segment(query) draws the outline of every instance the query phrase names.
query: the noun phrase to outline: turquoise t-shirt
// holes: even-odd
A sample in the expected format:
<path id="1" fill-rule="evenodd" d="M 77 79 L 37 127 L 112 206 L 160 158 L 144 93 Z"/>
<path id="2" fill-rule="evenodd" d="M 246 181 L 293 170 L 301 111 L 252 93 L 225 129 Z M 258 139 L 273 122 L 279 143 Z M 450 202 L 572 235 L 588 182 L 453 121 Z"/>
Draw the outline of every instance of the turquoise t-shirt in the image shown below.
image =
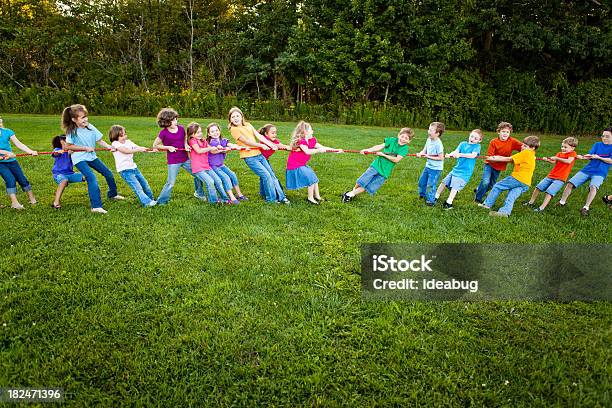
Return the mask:
<path id="1" fill-rule="evenodd" d="M 102 133 L 96 128 L 90 124 L 87 128 L 78 128 L 66 137 L 66 142 L 79 146 L 82 146 L 95 148 L 96 142 L 102 138 Z M 94 161 L 97 157 L 96 152 L 88 152 L 80 151 L 72 153 L 72 160 L 74 165 L 82 161 Z"/>
<path id="2" fill-rule="evenodd" d="M 10 142 L 10 138 L 15 135 L 14 131 L 10 129 L 2 128 L 0 128 L 0 150 L 4 150 L 10 152 L 12 152 L 12 150 Z M 9 158 L 11 159 L 7 159 L 0 161 L 3 162 L 11 162 L 17 160 L 14 158 Z"/>
<path id="3" fill-rule="evenodd" d="M 428 137 L 426 142 L 425 149 L 426 154 L 431 155 L 437 155 L 442 154 L 444 149 L 441 140 L 438 138 L 437 140 L 433 141 Z M 427 167 L 433 170 L 443 170 L 443 160 L 437 160 L 427 159 L 426 167 Z"/>
<path id="4" fill-rule="evenodd" d="M 459 158 L 454 168 L 452 169 L 451 174 L 464 180 L 468 183 L 475 169 L 476 159 L 463 158 Z M 466 154 L 476 153 L 480 155 L 481 145 L 478 143 L 471 144 L 466 141 L 460 143 L 457 149 L 459 153 Z"/>
<path id="5" fill-rule="evenodd" d="M 397 137 L 393 137 L 389 138 L 384 139 L 385 146 L 382 152 L 386 154 L 393 155 L 399 155 L 405 157 L 408 153 L 409 149 L 407 144 L 405 145 L 399 145 L 399 141 Z M 371 166 L 382 176 L 386 179 L 390 176 L 392 169 L 397 164 L 387 159 L 379 156 L 372 162 Z"/>

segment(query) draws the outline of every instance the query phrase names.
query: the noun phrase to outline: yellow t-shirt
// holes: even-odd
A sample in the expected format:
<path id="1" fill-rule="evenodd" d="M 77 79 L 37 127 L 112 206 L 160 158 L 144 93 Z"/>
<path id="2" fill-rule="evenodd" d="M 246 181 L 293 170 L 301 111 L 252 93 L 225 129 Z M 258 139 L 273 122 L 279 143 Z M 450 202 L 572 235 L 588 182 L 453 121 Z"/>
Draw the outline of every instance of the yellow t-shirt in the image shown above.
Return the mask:
<path id="1" fill-rule="evenodd" d="M 250 123 L 246 123 L 242 126 L 230 126 L 230 132 L 233 137 L 238 145 L 247 147 L 251 149 L 247 151 L 241 149 L 239 153 L 241 159 L 257 156 L 257 155 L 261 154 L 260 149 L 248 145 L 242 142 L 239 138 L 242 137 L 245 139 L 254 143 L 259 143 L 259 141 L 255 135 L 255 129 Z"/>
<path id="2" fill-rule="evenodd" d="M 535 150 L 526 149 L 512 156 L 514 164 L 514 170 L 511 175 L 512 177 L 525 184 L 529 186 L 531 185 L 532 178 L 535 168 Z"/>

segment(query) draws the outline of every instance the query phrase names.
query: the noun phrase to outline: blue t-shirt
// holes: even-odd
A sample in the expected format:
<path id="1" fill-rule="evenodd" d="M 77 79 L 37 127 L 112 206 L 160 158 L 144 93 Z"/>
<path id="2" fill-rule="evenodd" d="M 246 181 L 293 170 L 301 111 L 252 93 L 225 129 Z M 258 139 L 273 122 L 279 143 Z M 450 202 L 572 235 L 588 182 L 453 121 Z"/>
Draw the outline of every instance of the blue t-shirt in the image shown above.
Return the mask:
<path id="1" fill-rule="evenodd" d="M 102 133 L 91 124 L 86 128 L 78 128 L 73 132 L 67 135 L 66 142 L 75 145 L 95 148 L 96 142 L 102 138 Z M 94 161 L 97 157 L 95 152 L 90 152 L 81 151 L 72 153 L 72 160 L 75 165 L 82 161 Z"/>
<path id="2" fill-rule="evenodd" d="M 467 182 L 469 182 L 474 170 L 476 162 L 475 158 L 471 159 L 462 157 L 458 159 L 456 164 L 454 168 L 452 169 L 451 174 L 464 180 Z M 462 141 L 459 145 L 457 149 L 458 152 L 464 154 L 469 154 L 473 153 L 480 154 L 481 149 L 481 145 L 478 143 L 471 144 L 466 141 Z"/>
<path id="3" fill-rule="evenodd" d="M 601 176 L 606 178 L 611 164 L 609 164 L 597 159 L 592 159 L 581 171 L 589 175 L 596 176 Z M 607 145 L 602 142 L 596 142 L 592 147 L 589 152 L 589 154 L 597 154 L 606 158 L 610 158 L 612 154 L 612 144 Z"/>
<path id="4" fill-rule="evenodd" d="M 53 156 L 54 160 L 54 164 L 52 170 L 52 175 L 67 175 L 74 174 L 73 165 L 70 155 L 67 151 L 57 156 Z M 54 152 L 63 150 L 58 148 L 54 148 Z"/>
<path id="5" fill-rule="evenodd" d="M 10 129 L 4 128 L 0 128 L 0 150 L 6 150 L 4 151 L 12 152 L 12 150 L 10 142 L 10 138 L 15 135 L 14 131 Z M 0 161 L 1 162 L 9 162 L 16 161 L 15 157 L 14 158 L 7 159 Z"/>
<path id="6" fill-rule="evenodd" d="M 442 154 L 444 149 L 441 140 L 438 138 L 437 140 L 433 141 L 428 137 L 426 142 L 425 149 L 426 154 L 431 155 L 437 155 Z M 426 167 L 435 170 L 443 170 L 443 160 L 437 160 L 427 159 Z"/>

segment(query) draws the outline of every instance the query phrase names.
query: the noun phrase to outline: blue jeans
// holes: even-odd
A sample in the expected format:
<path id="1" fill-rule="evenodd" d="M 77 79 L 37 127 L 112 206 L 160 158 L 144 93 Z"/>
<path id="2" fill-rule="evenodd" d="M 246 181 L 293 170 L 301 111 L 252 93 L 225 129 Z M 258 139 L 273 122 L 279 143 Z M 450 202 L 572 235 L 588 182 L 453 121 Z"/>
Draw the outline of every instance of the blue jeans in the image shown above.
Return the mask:
<path id="1" fill-rule="evenodd" d="M 279 181 L 269 163 L 262 154 L 252 157 L 248 157 L 244 159 L 247 165 L 260 179 L 263 183 L 263 193 L 264 199 L 268 202 L 280 201 L 285 199 L 285 195 Z"/>
<path id="2" fill-rule="evenodd" d="M 154 200 L 154 196 L 151 190 L 147 181 L 142 174 L 138 168 L 128 169 L 118 172 L 121 176 L 129 186 L 135 193 L 143 206 L 147 206 Z"/>
<path id="3" fill-rule="evenodd" d="M 14 161 L 4 162 L 0 162 L 0 175 L 3 179 L 5 181 L 7 194 L 16 194 L 17 192 L 16 183 L 19 183 L 23 191 L 26 192 L 31 191 L 31 186 L 28 180 L 24 174 L 18 162 L 15 159 Z"/>
<path id="4" fill-rule="evenodd" d="M 475 200 L 482 203 L 484 196 L 494 185 L 500 175 L 501 171 L 495 169 L 488 164 L 486 162 L 483 169 L 483 173 L 481 181 L 476 190 Z"/>
<path id="5" fill-rule="evenodd" d="M 194 182 L 195 192 L 198 197 L 204 197 L 204 193 L 202 184 L 201 180 L 197 178 L 193 175 L 191 167 L 190 160 L 188 160 L 182 163 L 168 164 L 168 175 L 167 180 L 157 200 L 158 204 L 166 204 L 170 199 L 171 195 L 178 173 L 181 168 L 185 169 L 190 175 L 194 176 Z"/>
<path id="6" fill-rule="evenodd" d="M 96 176 L 93 171 L 94 170 L 103 175 L 108 185 L 109 189 L 107 193 L 107 197 L 110 198 L 117 196 L 117 188 L 114 177 L 112 173 L 98 157 L 94 160 L 90 161 L 81 161 L 74 165 L 85 178 L 87 183 L 88 193 L 92 209 L 93 208 L 102 208 L 102 202 L 100 190 Z"/>
<path id="7" fill-rule="evenodd" d="M 234 187 L 239 185 L 238 179 L 233 171 L 224 165 L 219 167 L 214 167 L 212 168 L 214 172 L 221 180 L 224 186 L 224 191 L 230 191 Z"/>
<path id="8" fill-rule="evenodd" d="M 217 193 L 217 189 L 223 201 L 230 200 L 224 189 L 223 183 L 213 170 L 203 170 L 199 172 L 194 174 L 194 176 L 203 182 L 206 186 L 208 194 L 208 201 L 211 203 L 216 203 L 218 200 Z"/>
<path id="9" fill-rule="evenodd" d="M 527 185 L 510 176 L 509 176 L 494 185 L 492 189 L 484 203 L 487 207 L 491 208 L 494 204 L 500 193 L 507 190 L 508 192 L 506 199 L 503 206 L 499 208 L 498 212 L 510 215 L 512 211 L 514 203 L 518 197 L 529 189 Z"/>
<path id="10" fill-rule="evenodd" d="M 426 167 L 425 167 L 419 179 L 418 184 L 418 188 L 419 196 L 426 198 L 426 202 L 433 203 L 435 200 L 435 192 L 438 181 L 443 170 L 436 170 Z"/>

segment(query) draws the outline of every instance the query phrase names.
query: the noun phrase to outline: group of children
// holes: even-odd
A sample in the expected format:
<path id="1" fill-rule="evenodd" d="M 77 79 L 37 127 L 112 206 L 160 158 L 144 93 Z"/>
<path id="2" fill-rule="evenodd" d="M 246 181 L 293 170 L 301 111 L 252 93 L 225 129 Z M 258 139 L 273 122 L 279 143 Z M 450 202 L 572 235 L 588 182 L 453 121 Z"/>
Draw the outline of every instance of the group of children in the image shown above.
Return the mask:
<path id="1" fill-rule="evenodd" d="M 194 121 L 185 128 L 178 124 L 178 113 L 170 108 L 164 108 L 157 114 L 157 123 L 161 129 L 150 150 L 129 141 L 125 127 L 114 125 L 109 130 L 110 145 L 103 140 L 102 133 L 89 123 L 87 109 L 82 105 L 71 105 L 62 112 L 62 128 L 65 133 L 52 139 L 54 163 L 52 173 L 57 186 L 52 208 L 61 209 L 61 196 L 67 184 L 86 181 L 92 212 L 104 213 L 99 185 L 94 170 L 104 176 L 109 188 L 107 194 L 109 199 L 121 200 L 113 174 L 96 155 L 96 144 L 112 151 L 117 171 L 145 207 L 165 204 L 169 201 L 180 168 L 194 177 L 194 197 L 213 203 L 238 204 L 248 198 L 241 192 L 237 176 L 225 163 L 226 152 L 238 149 L 240 157 L 260 180 L 260 193 L 266 202 L 289 203 L 283 188 L 268 159 L 279 149 L 289 150 L 286 171 L 286 189 L 291 190 L 307 188 L 307 203 L 318 206 L 322 201 L 317 176 L 308 163 L 313 154 L 344 151 L 319 144 L 309 123 L 300 120 L 292 133 L 289 146 L 278 141 L 276 126 L 268 124 L 257 130 L 246 121 L 241 110 L 235 106 L 228 112 L 228 127 L 235 143 L 221 136 L 221 126 L 211 122 L 205 129 Z M 518 197 L 529 189 L 535 168 L 535 152 L 540 144 L 538 136 L 528 136 L 521 142 L 511 137 L 512 125 L 502 121 L 497 128 L 498 137 L 489 142 L 481 181 L 474 191 L 476 203 L 481 207 L 491 210 L 501 192 L 508 191 L 504 204 L 490 215 L 508 217 Z M 578 141 L 573 137 L 564 138 L 558 155 L 542 159 L 554 164 L 553 169 L 536 187 L 529 201 L 524 203 L 538 212 L 543 211 L 565 183 L 565 190 L 557 205 L 564 206 L 573 189 L 589 181 L 590 190 L 581 214 L 588 215 L 589 207 L 612 166 L 612 128 L 605 128 L 601 142 L 595 143 L 587 155 L 577 155 L 575 151 Z M 442 205 L 443 209 L 452 209 L 455 197 L 470 181 L 479 155 L 483 133 L 477 128 L 450 153 L 445 154 L 441 137 L 445 130 L 443 122 L 434 122 L 429 126 L 426 144 L 415 156 L 427 159 L 418 183 L 418 194 L 427 206 L 435 206 L 445 189 L 451 190 Z M 365 190 L 373 196 L 389 177 L 395 165 L 408 155 L 408 147 L 415 134 L 411 128 L 402 128 L 396 137 L 385 138 L 383 143 L 361 150 L 361 154 L 373 154 L 377 156 L 365 172 L 358 178 L 354 187 L 342 195 L 342 202 L 348 203 Z M 11 150 L 10 141 L 21 150 L 32 155 L 38 154 L 19 141 L 12 130 L 4 128 L 0 119 L 0 175 L 4 179 L 13 209 L 23 209 L 16 196 L 18 182 L 33 204 L 37 203 L 29 183 Z M 147 181 L 134 162 L 134 154 L 147 151 L 166 151 L 168 173 L 166 182 L 156 200 Z M 456 164 L 438 185 L 445 158 L 457 158 Z M 576 159 L 588 159 L 589 163 L 566 183 Z M 515 164 L 511 175 L 497 182 L 500 173 L 505 170 L 508 163 Z M 541 206 L 534 206 L 540 192 L 546 194 Z M 612 205 L 612 196 L 603 196 L 605 204 Z"/>

